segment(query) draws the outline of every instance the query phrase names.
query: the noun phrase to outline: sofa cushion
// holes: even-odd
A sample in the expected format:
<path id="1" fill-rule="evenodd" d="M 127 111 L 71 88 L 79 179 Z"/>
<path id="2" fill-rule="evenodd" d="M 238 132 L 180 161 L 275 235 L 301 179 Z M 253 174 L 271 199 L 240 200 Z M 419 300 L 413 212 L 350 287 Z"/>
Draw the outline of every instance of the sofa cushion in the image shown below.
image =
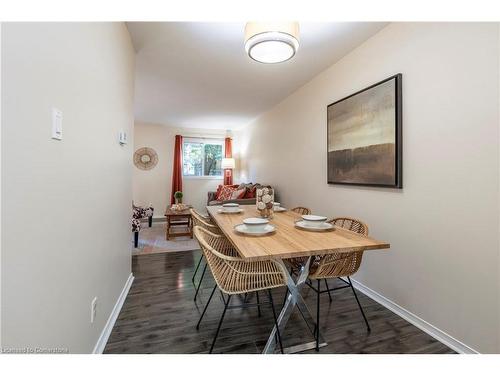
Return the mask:
<path id="1" fill-rule="evenodd" d="M 254 205 L 256 204 L 256 200 L 255 198 L 253 199 L 240 199 L 224 201 L 214 200 L 208 202 L 208 206 L 212 206 L 221 205 L 225 203 L 237 203 L 241 205 Z"/>
<path id="2" fill-rule="evenodd" d="M 220 194 L 220 192 L 223 186 L 222 184 L 219 184 L 216 191 L 215 196 L 215 197 L 217 200 Z"/>
<path id="3" fill-rule="evenodd" d="M 237 191 L 237 187 L 235 187 L 231 185 L 224 185 L 220 191 L 219 196 L 217 196 L 217 200 L 221 200 L 224 201 L 232 199 L 232 196 L 233 192 Z"/>
<path id="4" fill-rule="evenodd" d="M 226 187 L 232 187 L 236 189 L 239 185 L 219 185 L 217 189 L 215 197 L 216 197 L 216 200 L 226 200 L 231 198 L 223 199 L 221 197 L 221 193 L 223 188 Z"/>
<path id="5" fill-rule="evenodd" d="M 239 187 L 232 192 L 231 197 L 230 199 L 233 200 L 237 199 L 241 199 L 245 196 L 246 192 L 246 187 L 241 188 Z"/>
<path id="6" fill-rule="evenodd" d="M 244 197 L 245 198 L 249 199 L 251 198 L 255 198 L 256 196 L 256 188 L 254 187 L 247 189 L 245 194 Z"/>
<path id="7" fill-rule="evenodd" d="M 254 183 L 256 184 L 247 184 L 250 186 L 247 186 L 247 190 L 244 197 L 246 199 L 256 198 L 256 189 L 261 186 L 259 183 Z"/>

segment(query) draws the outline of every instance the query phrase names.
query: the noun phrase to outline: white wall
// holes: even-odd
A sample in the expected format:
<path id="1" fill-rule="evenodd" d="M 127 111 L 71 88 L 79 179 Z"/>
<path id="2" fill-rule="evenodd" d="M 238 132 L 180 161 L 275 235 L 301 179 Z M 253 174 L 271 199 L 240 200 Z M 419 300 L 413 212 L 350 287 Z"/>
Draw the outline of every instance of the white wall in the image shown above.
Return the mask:
<path id="1" fill-rule="evenodd" d="M 126 26 L 120 23 L 3 23 L 2 28 L 2 247 L 2 347 L 18 347 L 68 348 L 71 352 L 86 353 L 91 352 L 131 271 L 131 242 L 132 158 L 133 140 L 123 148 L 117 142 L 118 130 L 123 129 L 133 136 L 133 91 L 134 53 Z M 62 141 L 51 140 L 51 107 L 59 108 L 64 113 Z M 94 324 L 90 324 L 90 305 L 94 295 L 98 297 L 97 315 Z"/>
<path id="2" fill-rule="evenodd" d="M 2 227 L 0 222 L 0 347 L 2 347 L 2 323 L 1 325 L 2 319 L 2 295 L 1 291 L 2 285 L 1 257 L 2 249 Z M 1 99 L 2 93 L 2 24 L 0 21 L 0 97 Z M 0 214 L 2 211 L 2 184 L 1 182 L 3 177 L 1 173 L 2 171 L 2 164 L 1 151 L 0 153 Z M 2 113 L 2 104 L 0 99 L 0 124 L 1 123 Z M 0 146 L 2 139 L 1 133 L 2 135 L 1 126 L 0 129 Z"/>
<path id="3" fill-rule="evenodd" d="M 391 242 L 391 250 L 368 252 L 356 277 L 357 280 L 469 346 L 481 352 L 500 352 L 499 341 L 499 39 L 498 24 L 409 23 L 405 24 L 391 24 L 251 124 L 242 135 L 240 151 L 245 161 L 245 172 L 251 179 L 268 181 L 279 188 L 281 200 L 285 206 L 303 205 L 311 207 L 314 212 L 331 216 L 350 215 L 368 222 L 372 236 Z M 326 166 L 326 108 L 328 104 L 396 73 L 403 73 L 403 132 L 404 190 L 333 185 L 327 185 Z"/>
<path id="4" fill-rule="evenodd" d="M 155 211 L 154 217 L 163 217 L 166 208 L 170 203 L 172 180 L 173 154 L 175 139 L 175 135 L 189 136 L 193 137 L 202 136 L 224 138 L 226 133 L 224 130 L 207 130 L 180 128 L 165 125 L 151 124 L 136 122 L 134 129 L 134 151 L 143 147 L 151 147 L 157 152 L 159 160 L 155 168 L 147 171 L 140 170 L 134 166 L 133 179 L 133 188 L 134 202 L 139 205 L 153 204 Z M 215 191 L 217 186 L 223 182 L 222 178 L 183 178 L 183 191 L 184 195 L 183 202 L 194 206 L 197 210 L 204 211 L 207 203 L 207 191 Z"/>

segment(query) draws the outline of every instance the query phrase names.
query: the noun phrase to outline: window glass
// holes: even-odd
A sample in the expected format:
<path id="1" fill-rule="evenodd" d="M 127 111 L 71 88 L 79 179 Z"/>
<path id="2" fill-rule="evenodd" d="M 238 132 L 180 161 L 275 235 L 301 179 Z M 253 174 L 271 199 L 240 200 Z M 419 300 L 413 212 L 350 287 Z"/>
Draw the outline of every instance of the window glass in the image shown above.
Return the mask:
<path id="1" fill-rule="evenodd" d="M 183 176 L 222 176 L 223 172 L 221 168 L 221 164 L 224 152 L 223 141 L 221 140 L 202 140 L 187 138 L 183 140 Z"/>
<path id="2" fill-rule="evenodd" d="M 202 176 L 203 147 L 203 143 L 189 142 L 185 141 L 183 145 L 183 175 L 188 176 Z"/>

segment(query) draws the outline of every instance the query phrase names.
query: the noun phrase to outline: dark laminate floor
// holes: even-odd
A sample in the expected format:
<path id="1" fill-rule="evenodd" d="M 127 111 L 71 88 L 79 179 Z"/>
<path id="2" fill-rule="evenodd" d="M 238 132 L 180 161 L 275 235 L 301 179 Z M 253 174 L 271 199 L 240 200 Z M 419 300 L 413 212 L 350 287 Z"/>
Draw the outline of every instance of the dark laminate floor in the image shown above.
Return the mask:
<path id="1" fill-rule="evenodd" d="M 105 349 L 105 353 L 207 353 L 222 311 L 223 305 L 219 294 L 214 297 L 208 309 L 199 331 L 194 328 L 214 284 L 212 277 L 206 276 L 196 304 L 193 300 L 195 290 L 191 279 L 200 251 L 133 256 L 133 271 L 135 279 Z M 320 308 L 322 332 L 329 345 L 320 349 L 320 353 L 453 353 L 453 351 L 371 299 L 358 293 L 372 328 L 371 333 L 367 333 L 364 323 L 351 291 L 347 288 L 335 291 L 331 305 L 327 294 L 323 294 Z M 260 353 L 274 324 L 270 307 L 262 306 L 262 317 L 258 319 L 257 308 L 228 310 L 213 353 Z M 288 324 L 283 338 L 285 346 L 313 340 L 299 313 L 295 312 Z M 302 292 L 315 317 L 315 293 L 306 286 Z M 281 305 L 284 294 L 284 288 L 274 290 L 273 297 L 277 305 Z M 316 353 L 312 350 L 306 353 Z"/>

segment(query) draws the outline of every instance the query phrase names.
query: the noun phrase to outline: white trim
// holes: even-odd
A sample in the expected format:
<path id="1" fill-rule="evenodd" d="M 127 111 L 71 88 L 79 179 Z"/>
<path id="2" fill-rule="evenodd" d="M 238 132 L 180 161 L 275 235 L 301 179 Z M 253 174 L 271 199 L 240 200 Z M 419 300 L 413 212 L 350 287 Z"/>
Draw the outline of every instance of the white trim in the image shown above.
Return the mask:
<path id="1" fill-rule="evenodd" d="M 214 144 L 217 144 L 217 142 L 222 142 L 220 143 L 224 145 L 226 136 L 224 135 L 198 135 L 193 134 L 189 135 L 182 135 L 184 142 L 184 139 L 192 140 L 194 142 L 198 142 L 202 143 L 206 140 L 210 142 L 215 141 Z"/>
<path id="2" fill-rule="evenodd" d="M 125 300 L 127 296 L 134 279 L 134 277 L 131 272 L 120 294 L 110 315 L 93 350 L 92 354 L 102 354 L 110 335 Z"/>
<path id="3" fill-rule="evenodd" d="M 183 175 L 183 178 L 189 180 L 193 179 L 208 180 L 218 179 L 222 181 L 224 177 L 222 173 L 221 175 L 212 175 L 204 176 L 206 175 L 201 176 L 187 175 Z"/>
<path id="4" fill-rule="evenodd" d="M 462 354 L 479 354 L 479 352 L 465 344 L 419 317 L 390 300 L 378 293 L 359 282 L 351 278 L 354 287 L 364 294 L 382 305 L 410 323 L 428 334 L 453 350 Z"/>

